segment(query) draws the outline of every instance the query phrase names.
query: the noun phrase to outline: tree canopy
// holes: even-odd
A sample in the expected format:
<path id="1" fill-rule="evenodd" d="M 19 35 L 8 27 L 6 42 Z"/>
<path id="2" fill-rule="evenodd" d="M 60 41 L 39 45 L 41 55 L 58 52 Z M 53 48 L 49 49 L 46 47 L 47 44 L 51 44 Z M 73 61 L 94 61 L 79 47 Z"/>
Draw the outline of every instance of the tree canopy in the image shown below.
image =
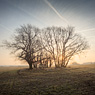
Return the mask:
<path id="1" fill-rule="evenodd" d="M 89 46 L 87 42 L 83 37 L 76 33 L 75 32 L 73 27 L 69 26 L 67 28 L 61 27 L 49 27 L 41 29 L 38 28 L 29 24 L 28 25 L 24 25 L 19 28 L 16 29 L 16 33 L 14 34 L 12 42 L 4 41 L 4 46 L 10 49 L 12 49 L 12 53 L 15 53 L 17 57 L 21 60 L 25 60 L 29 65 L 29 67 L 30 69 L 40 67 L 48 67 L 52 65 L 53 63 L 55 66 L 56 67 L 66 67 L 68 64 L 70 60 L 73 56 L 82 52 L 88 48 Z"/>

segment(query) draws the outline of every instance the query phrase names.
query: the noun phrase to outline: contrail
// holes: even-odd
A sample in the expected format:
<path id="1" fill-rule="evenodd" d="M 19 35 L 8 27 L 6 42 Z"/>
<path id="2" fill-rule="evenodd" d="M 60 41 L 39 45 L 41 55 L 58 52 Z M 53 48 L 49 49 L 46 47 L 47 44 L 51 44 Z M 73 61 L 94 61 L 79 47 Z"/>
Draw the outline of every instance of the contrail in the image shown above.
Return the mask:
<path id="1" fill-rule="evenodd" d="M 61 20 L 65 21 L 66 24 L 68 24 L 68 21 L 56 10 L 51 4 L 48 0 L 44 0 L 47 5 L 58 15 Z"/>
<path id="2" fill-rule="evenodd" d="M 90 28 L 92 29 L 81 30 L 77 32 L 80 32 L 91 31 L 95 30 L 95 28 Z"/>
<path id="3" fill-rule="evenodd" d="M 27 11 L 20 7 L 18 7 L 19 9 L 27 14 L 35 19 L 36 19 L 36 21 L 40 23 L 42 26 L 46 26 L 46 23 L 43 22 L 33 15 Z"/>
<path id="4" fill-rule="evenodd" d="M 1 27 L 11 32 L 12 32 L 12 30 L 1 24 L 0 25 Z"/>
<path id="5" fill-rule="evenodd" d="M 43 22 L 35 16 L 30 12 L 29 12 L 21 7 L 16 5 L 16 4 L 11 3 L 13 2 L 8 1 L 8 3 L 9 3 L 16 8 L 17 8 L 21 11 L 25 13 L 31 17 L 33 17 L 36 21 L 40 23 L 41 26 L 46 26 L 46 23 Z"/>

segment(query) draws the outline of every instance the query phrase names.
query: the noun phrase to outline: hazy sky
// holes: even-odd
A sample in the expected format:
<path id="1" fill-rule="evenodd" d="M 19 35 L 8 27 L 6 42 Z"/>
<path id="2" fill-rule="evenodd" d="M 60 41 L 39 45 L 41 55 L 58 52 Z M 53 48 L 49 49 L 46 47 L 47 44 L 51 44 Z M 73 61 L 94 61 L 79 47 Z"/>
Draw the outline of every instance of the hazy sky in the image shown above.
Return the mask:
<path id="1" fill-rule="evenodd" d="M 31 24 L 39 27 L 40 28 L 46 27 L 49 26 L 61 26 L 65 27 L 69 25 L 73 26 L 75 27 L 75 31 L 86 37 L 90 45 L 90 49 L 88 50 L 86 54 L 82 55 L 76 56 L 76 58 L 73 58 L 73 61 L 77 61 L 78 63 L 87 62 L 94 62 L 95 60 L 95 39 L 95 0 L 0 0 L 0 44 L 2 44 L 2 40 L 8 39 L 6 40 L 8 40 L 15 31 L 16 28 L 20 27 L 20 25 L 27 24 Z M 5 48 L 0 48 L 0 65 L 15 65 L 20 63 L 17 61 L 15 61 L 15 57 L 12 56 L 14 55 L 10 55 L 9 50 L 3 49 Z"/>

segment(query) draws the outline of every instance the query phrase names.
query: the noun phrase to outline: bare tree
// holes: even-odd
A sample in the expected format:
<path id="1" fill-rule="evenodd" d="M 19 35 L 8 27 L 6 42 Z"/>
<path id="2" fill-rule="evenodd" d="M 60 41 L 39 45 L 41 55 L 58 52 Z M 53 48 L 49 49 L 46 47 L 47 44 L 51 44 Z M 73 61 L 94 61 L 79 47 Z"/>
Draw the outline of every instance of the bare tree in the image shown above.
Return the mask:
<path id="1" fill-rule="evenodd" d="M 74 28 L 72 27 L 63 28 L 61 27 L 47 27 L 49 28 L 45 28 L 43 31 L 45 32 L 43 32 L 44 36 L 43 41 L 44 44 L 43 44 L 45 48 L 45 50 L 51 54 L 55 63 L 56 68 L 57 67 L 61 66 L 62 67 L 66 67 L 71 58 L 76 54 L 78 54 L 82 52 L 89 47 L 87 41 L 82 37 L 78 34 L 74 32 Z M 60 57 L 61 55 L 61 59 L 60 61 Z"/>
<path id="2" fill-rule="evenodd" d="M 55 65 L 55 67 L 66 67 L 68 64 L 71 58 L 76 54 L 78 54 L 82 52 L 89 47 L 86 40 L 78 34 L 74 32 L 74 28 L 72 27 L 62 28 L 64 27 L 48 27 L 41 30 L 36 27 L 34 27 L 28 24 L 29 25 L 24 25 L 17 29 L 15 35 L 14 34 L 13 39 L 11 42 L 5 41 L 3 45 L 10 49 L 13 49 L 12 53 L 15 53 L 16 55 L 19 59 L 24 60 L 29 64 L 29 68 L 32 69 L 33 67 L 36 68 L 39 63 L 39 67 L 51 67 L 53 61 Z M 61 55 L 61 60 L 60 58 Z"/>
<path id="3" fill-rule="evenodd" d="M 34 67 L 32 67 L 35 62 L 38 62 L 34 59 L 37 57 L 37 52 L 41 50 L 41 46 L 40 41 L 38 36 L 39 34 L 39 29 L 28 24 L 29 25 L 24 25 L 17 29 L 16 28 L 16 32 L 14 36 L 13 35 L 13 40 L 10 42 L 6 41 L 5 40 L 4 45 L 10 49 L 12 48 L 13 49 L 12 53 L 16 53 L 17 57 L 22 60 L 24 60 L 29 64 L 29 68 L 31 69 Z"/>
<path id="4" fill-rule="evenodd" d="M 61 41 L 60 39 L 61 45 L 60 43 L 61 49 L 60 48 L 61 52 L 62 60 L 61 66 L 63 67 L 65 67 L 69 64 L 68 63 L 73 56 L 77 54 L 81 53 L 88 48 L 89 48 L 89 46 L 86 40 L 84 39 L 86 38 L 84 38 L 78 34 L 74 32 L 74 28 L 72 27 L 69 27 L 65 28 L 61 29 L 63 28 L 59 28 L 59 30 L 61 33 Z"/>
<path id="5" fill-rule="evenodd" d="M 54 38 L 53 29 L 50 27 L 48 27 L 42 30 L 42 36 L 41 34 L 42 40 L 42 44 L 46 52 L 48 52 L 49 55 L 50 53 L 54 61 L 55 67 L 57 65 L 56 60 L 56 56 L 55 51 L 56 53 L 55 48 L 55 42 Z"/>

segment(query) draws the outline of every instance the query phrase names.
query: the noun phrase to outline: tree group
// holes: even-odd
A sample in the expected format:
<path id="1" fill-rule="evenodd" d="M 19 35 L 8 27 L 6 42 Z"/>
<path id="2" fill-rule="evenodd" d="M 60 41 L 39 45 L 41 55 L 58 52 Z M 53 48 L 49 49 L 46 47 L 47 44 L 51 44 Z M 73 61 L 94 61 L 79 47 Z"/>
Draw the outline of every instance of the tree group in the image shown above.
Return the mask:
<path id="1" fill-rule="evenodd" d="M 29 65 L 29 67 L 30 69 L 35 68 L 44 68 L 53 66 L 58 67 L 66 67 L 68 64 L 70 60 L 73 56 L 82 52 L 88 48 L 89 47 L 86 40 L 81 36 L 79 34 L 75 33 L 74 28 L 69 26 L 67 28 L 61 27 L 49 27 L 41 29 L 40 29 L 29 24 L 28 25 L 24 25 L 17 29 L 16 28 L 16 33 L 14 34 L 12 42 L 4 41 L 4 46 L 9 47 L 7 48 L 12 49 L 12 53 L 15 53 L 17 57 L 21 60 L 25 60 Z"/>

